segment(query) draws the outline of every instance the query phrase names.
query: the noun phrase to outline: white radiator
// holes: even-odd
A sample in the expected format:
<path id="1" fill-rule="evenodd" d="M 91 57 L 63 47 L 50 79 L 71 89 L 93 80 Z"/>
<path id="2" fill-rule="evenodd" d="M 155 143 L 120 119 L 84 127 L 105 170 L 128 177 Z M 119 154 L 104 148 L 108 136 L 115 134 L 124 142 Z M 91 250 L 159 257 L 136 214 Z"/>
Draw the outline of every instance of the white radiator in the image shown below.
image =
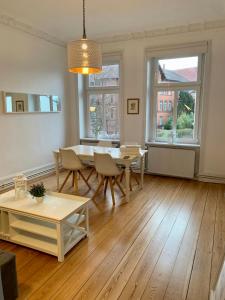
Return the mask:
<path id="1" fill-rule="evenodd" d="M 148 156 L 148 171 L 155 174 L 169 175 L 172 176 L 188 178 L 194 178 L 195 160 L 195 152 L 194 150 L 163 148 L 153 147 L 149 147 Z"/>

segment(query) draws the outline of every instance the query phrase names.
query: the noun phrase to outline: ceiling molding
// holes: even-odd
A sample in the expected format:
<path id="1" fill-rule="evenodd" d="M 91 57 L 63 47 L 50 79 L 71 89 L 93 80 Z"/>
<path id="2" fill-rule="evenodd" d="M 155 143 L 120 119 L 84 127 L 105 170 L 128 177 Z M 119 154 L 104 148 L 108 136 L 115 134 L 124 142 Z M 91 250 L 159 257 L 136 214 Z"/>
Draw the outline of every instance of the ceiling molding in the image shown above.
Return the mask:
<path id="1" fill-rule="evenodd" d="M 141 39 L 148 38 L 152 38 L 156 37 L 172 35 L 177 34 L 194 32 L 198 32 L 210 30 L 225 29 L 225 19 L 220 20 L 199 23 L 195 23 L 186 25 L 156 29 L 148 31 L 130 33 L 119 35 L 115 35 L 110 37 L 106 37 L 98 38 L 97 40 L 101 43 L 108 43 L 124 41 Z"/>
<path id="2" fill-rule="evenodd" d="M 139 32 L 128 33 L 119 35 L 113 35 L 113 36 L 97 38 L 96 40 L 102 44 L 106 43 L 119 42 L 124 41 L 141 39 L 172 35 L 177 34 L 183 33 L 198 32 L 204 31 L 211 30 L 225 29 L 225 19 L 220 20 L 212 21 L 191 24 L 172 27 L 163 28 L 155 29 L 147 31 Z M 44 40 L 51 43 L 62 47 L 66 47 L 66 43 L 59 39 L 46 32 L 36 28 L 30 25 L 20 21 L 12 17 L 5 14 L 0 14 L 0 24 L 2 24 L 18 30 Z"/>
<path id="3" fill-rule="evenodd" d="M 27 24 L 17 20 L 14 18 L 5 14 L 0 14 L 0 24 L 2 24 L 18 30 L 24 32 L 28 34 L 44 40 L 51 43 L 59 46 L 64 47 L 66 46 L 65 42 L 64 42 L 53 36 L 49 34 L 48 33 L 33 27 L 33 26 Z"/>

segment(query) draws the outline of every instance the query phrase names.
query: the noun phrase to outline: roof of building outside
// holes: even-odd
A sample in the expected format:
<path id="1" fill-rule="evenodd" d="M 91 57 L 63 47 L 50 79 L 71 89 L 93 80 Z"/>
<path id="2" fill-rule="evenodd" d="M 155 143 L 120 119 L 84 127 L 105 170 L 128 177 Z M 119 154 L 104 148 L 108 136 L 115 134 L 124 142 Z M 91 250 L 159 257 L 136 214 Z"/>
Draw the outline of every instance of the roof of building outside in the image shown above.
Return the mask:
<path id="1" fill-rule="evenodd" d="M 196 81 L 196 77 L 197 69 L 196 67 L 190 68 L 180 69 L 176 70 L 172 70 L 162 69 L 160 65 L 159 64 L 159 69 L 162 80 L 162 81 L 175 82 L 187 82 Z"/>

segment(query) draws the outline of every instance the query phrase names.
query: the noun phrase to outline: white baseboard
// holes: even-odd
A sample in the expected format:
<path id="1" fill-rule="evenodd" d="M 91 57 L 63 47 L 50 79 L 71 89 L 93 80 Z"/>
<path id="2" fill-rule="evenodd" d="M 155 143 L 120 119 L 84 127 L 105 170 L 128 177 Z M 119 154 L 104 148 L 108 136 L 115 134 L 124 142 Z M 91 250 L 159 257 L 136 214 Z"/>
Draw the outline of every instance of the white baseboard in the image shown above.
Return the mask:
<path id="1" fill-rule="evenodd" d="M 225 177 L 216 176 L 206 175 L 198 175 L 197 178 L 197 180 L 204 182 L 208 182 L 215 183 L 225 184 Z"/>
<path id="2" fill-rule="evenodd" d="M 225 177 L 216 176 L 206 175 L 198 175 L 193 178 L 190 179 L 194 180 L 204 182 L 214 183 L 225 184 Z M 169 177 L 182 178 L 184 177 L 180 177 L 171 175 L 159 174 L 153 173 L 148 170 L 145 170 L 145 174 L 153 175 L 158 176 Z"/>
<path id="3" fill-rule="evenodd" d="M 23 171 L 12 174 L 6 177 L 1 177 L 0 180 L 0 191 L 2 191 L 13 186 L 14 184 L 13 178 L 19 174 L 23 173 L 27 178 L 29 180 L 45 175 L 52 173 L 55 169 L 55 164 L 53 163 L 48 163 L 50 164 L 43 165 L 32 169 L 24 170 Z"/>

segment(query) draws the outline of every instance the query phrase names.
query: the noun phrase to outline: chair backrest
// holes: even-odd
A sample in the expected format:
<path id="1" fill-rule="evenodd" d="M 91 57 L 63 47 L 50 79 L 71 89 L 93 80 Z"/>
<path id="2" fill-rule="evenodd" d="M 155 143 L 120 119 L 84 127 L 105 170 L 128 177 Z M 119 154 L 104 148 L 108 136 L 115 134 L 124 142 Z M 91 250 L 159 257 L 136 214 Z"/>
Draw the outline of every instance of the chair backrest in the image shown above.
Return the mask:
<path id="1" fill-rule="evenodd" d="M 112 147 L 112 141 L 100 140 L 99 139 L 98 146 L 105 147 Z"/>
<path id="2" fill-rule="evenodd" d="M 78 170 L 83 168 L 83 165 L 81 161 L 74 151 L 71 149 L 60 149 L 60 152 L 62 161 L 62 165 L 65 169 L 74 170 Z"/>
<path id="3" fill-rule="evenodd" d="M 120 174 L 120 170 L 112 158 L 110 154 L 106 153 L 94 153 L 94 158 L 95 166 L 97 173 L 107 176 L 116 176 Z"/>

